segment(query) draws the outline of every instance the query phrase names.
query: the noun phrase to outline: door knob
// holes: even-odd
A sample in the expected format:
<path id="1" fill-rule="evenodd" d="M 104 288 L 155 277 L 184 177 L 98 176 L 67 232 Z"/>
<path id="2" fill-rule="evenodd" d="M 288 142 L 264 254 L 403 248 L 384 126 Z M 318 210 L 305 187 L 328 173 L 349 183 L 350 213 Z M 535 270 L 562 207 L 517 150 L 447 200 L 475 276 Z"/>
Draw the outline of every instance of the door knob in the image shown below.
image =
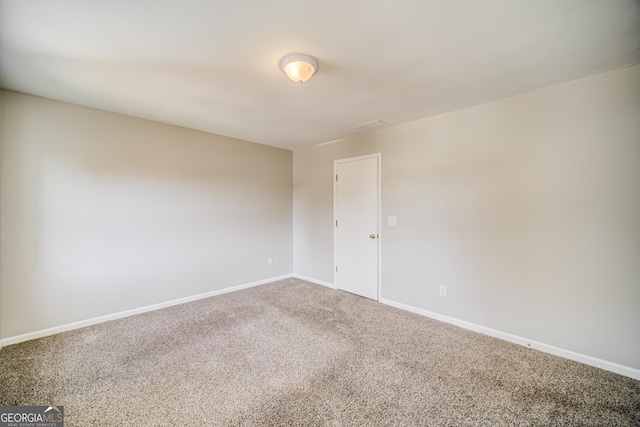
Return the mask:
<path id="1" fill-rule="evenodd" d="M 370 237 L 370 239 L 376 239 L 377 235 L 376 237 L 376 234 L 372 234 L 368 237 Z"/>

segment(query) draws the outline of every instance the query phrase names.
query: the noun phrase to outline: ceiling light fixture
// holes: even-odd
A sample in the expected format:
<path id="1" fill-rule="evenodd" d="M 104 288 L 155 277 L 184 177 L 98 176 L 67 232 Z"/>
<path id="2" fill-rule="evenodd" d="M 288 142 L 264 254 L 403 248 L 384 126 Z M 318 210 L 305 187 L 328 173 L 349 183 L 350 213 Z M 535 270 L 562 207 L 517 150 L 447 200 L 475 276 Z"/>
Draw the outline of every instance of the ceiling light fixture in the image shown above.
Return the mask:
<path id="1" fill-rule="evenodd" d="M 291 80 L 298 83 L 303 83 L 307 81 L 315 74 L 318 69 L 318 64 L 316 60 L 310 56 L 299 54 L 291 54 L 286 56 L 281 60 L 280 65 L 282 70 L 289 78 Z"/>

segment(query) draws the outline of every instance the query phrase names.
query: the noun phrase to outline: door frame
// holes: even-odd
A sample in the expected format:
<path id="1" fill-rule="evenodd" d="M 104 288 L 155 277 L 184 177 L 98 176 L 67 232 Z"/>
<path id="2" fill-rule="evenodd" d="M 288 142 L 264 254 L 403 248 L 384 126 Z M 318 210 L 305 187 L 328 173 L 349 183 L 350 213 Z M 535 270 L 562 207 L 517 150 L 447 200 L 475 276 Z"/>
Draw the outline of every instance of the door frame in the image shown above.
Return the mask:
<path id="1" fill-rule="evenodd" d="M 337 290 L 338 288 L 336 277 L 337 263 L 336 257 L 337 231 L 336 223 L 338 214 L 337 191 L 338 181 L 336 178 L 338 165 L 344 163 L 373 158 L 376 158 L 377 162 L 377 235 L 378 242 L 377 247 L 377 294 L 376 301 L 380 301 L 381 297 L 381 246 L 382 238 L 381 215 L 381 196 L 382 152 L 347 158 L 334 160 L 333 175 L 333 227 L 333 271 L 334 277 L 333 281 Z"/>

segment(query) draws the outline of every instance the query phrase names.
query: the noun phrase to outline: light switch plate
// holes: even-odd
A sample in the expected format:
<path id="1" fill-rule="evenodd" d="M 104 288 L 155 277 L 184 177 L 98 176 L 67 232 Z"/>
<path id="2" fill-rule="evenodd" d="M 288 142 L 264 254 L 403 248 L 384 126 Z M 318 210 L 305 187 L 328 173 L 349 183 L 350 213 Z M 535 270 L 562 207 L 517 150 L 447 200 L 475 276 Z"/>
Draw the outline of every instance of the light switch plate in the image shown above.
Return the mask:
<path id="1" fill-rule="evenodd" d="M 388 225 L 391 226 L 396 226 L 397 224 L 397 217 L 395 216 L 388 216 Z"/>

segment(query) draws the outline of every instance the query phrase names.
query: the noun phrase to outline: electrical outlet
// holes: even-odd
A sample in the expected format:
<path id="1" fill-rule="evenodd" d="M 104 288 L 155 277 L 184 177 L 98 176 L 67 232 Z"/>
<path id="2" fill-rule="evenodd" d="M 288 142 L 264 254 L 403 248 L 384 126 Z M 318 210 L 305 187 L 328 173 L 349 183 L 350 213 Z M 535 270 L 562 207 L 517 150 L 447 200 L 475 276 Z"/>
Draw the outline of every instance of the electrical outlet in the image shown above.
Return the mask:
<path id="1" fill-rule="evenodd" d="M 270 266 L 273 264 L 273 259 L 270 257 L 268 257 L 267 260 L 267 265 Z"/>
<path id="2" fill-rule="evenodd" d="M 440 285 L 439 291 L 439 295 L 442 297 L 447 297 L 447 286 L 443 285 Z"/>

